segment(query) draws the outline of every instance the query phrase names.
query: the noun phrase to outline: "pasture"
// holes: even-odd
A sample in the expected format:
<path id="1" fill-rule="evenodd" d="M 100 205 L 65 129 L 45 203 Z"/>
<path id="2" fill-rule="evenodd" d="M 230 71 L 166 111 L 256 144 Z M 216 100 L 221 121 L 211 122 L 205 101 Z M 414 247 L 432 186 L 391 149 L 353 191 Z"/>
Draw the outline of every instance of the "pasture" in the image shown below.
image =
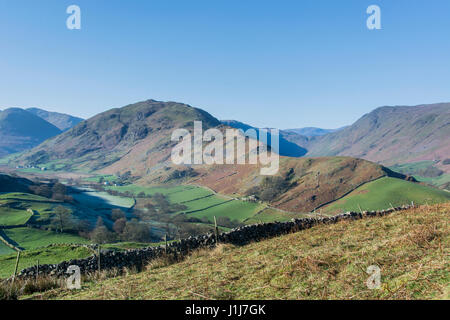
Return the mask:
<path id="1" fill-rule="evenodd" d="M 358 188 L 343 198 L 332 203 L 321 210 L 325 213 L 332 214 L 350 211 L 354 211 L 359 212 L 361 210 L 376 210 L 389 209 L 391 205 L 395 207 L 407 204 L 411 204 L 412 200 L 416 204 L 433 204 L 446 202 L 450 201 L 450 193 L 431 187 L 394 178 L 385 177 L 366 184 Z"/>
<path id="2" fill-rule="evenodd" d="M 48 231 L 23 227 L 25 228 L 18 228 L 3 230 L 7 237 L 8 237 L 18 244 L 16 245 L 27 250 L 34 249 L 47 246 L 51 244 L 64 244 L 68 243 L 79 244 L 86 244 L 90 242 L 85 239 L 78 236 L 65 233 L 59 233 Z"/>

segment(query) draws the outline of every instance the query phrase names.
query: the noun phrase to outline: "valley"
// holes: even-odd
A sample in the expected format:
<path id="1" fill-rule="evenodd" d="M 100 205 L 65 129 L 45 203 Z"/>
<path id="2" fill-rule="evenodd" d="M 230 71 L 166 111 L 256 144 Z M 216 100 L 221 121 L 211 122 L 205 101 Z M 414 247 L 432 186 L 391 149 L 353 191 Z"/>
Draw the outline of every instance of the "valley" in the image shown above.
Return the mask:
<path id="1" fill-rule="evenodd" d="M 194 121 L 202 121 L 204 128 L 215 128 L 223 132 L 232 126 L 247 130 L 250 126 L 234 121 L 220 121 L 204 111 L 185 104 L 148 100 L 120 108 L 107 111 L 85 121 L 33 111 L 53 121 L 64 131 L 34 147 L 4 156 L 0 162 L 0 234 L 3 240 L 0 244 L 0 278 L 7 278 L 13 273 L 17 250 L 21 251 L 19 270 L 39 264 L 52 264 L 94 255 L 100 244 L 101 250 L 123 250 L 154 246 L 208 233 L 223 232 L 247 225 L 288 221 L 299 218 L 332 216 L 349 211 L 357 212 L 386 209 L 413 203 L 417 205 L 432 205 L 450 202 L 450 192 L 445 190 L 448 177 L 446 160 L 426 160 L 396 163 L 378 157 L 380 163 L 364 160 L 365 155 L 357 153 L 334 149 L 340 142 L 333 142 L 333 148 L 325 144 L 334 135 L 339 138 L 346 132 L 354 132 L 352 125 L 336 131 L 313 128 L 281 131 L 279 173 L 273 176 L 261 176 L 261 164 L 216 164 L 176 165 L 171 162 L 170 153 L 175 144 L 170 138 L 171 132 L 179 127 L 190 130 Z M 251 153 L 249 140 L 259 138 L 247 135 L 245 142 Z M 358 133 L 352 133 L 351 139 L 356 139 L 353 146 L 359 143 Z M 400 160 L 411 161 L 420 157 L 411 156 Z M 297 132 L 306 132 L 311 136 L 302 136 Z M 319 143 L 324 144 L 323 150 L 318 147 Z"/>

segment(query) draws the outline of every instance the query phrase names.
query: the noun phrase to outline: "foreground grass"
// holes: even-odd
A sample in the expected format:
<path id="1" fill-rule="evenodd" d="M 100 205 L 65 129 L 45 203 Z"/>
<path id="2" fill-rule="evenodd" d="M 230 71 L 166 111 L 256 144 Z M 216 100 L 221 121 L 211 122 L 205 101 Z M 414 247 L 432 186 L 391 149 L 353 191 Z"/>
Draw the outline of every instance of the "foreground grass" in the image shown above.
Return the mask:
<path id="1" fill-rule="evenodd" d="M 62 245 L 58 246 L 54 246 L 32 250 L 28 250 L 21 252 L 20 262 L 18 269 L 19 272 L 26 268 L 37 265 L 37 260 L 41 264 L 54 264 L 73 259 L 85 258 L 93 254 L 92 251 L 84 247 L 77 247 L 69 245 Z M 0 256 L 0 279 L 9 277 L 13 274 L 15 266 L 17 253 Z"/>
<path id="2" fill-rule="evenodd" d="M 222 245 L 212 251 L 203 250 L 195 253 L 184 261 L 173 265 L 165 265 L 161 260 L 148 265 L 148 270 L 141 273 L 95 282 L 86 282 L 81 291 L 54 290 L 36 298 L 71 299 L 436 299 L 447 298 L 450 280 L 450 269 L 448 257 L 450 240 L 449 235 L 449 222 L 450 203 L 393 213 L 389 216 L 323 226 L 241 247 Z M 366 271 L 371 264 L 381 267 L 381 288 L 374 290 L 367 289 L 366 282 L 369 276 Z"/>

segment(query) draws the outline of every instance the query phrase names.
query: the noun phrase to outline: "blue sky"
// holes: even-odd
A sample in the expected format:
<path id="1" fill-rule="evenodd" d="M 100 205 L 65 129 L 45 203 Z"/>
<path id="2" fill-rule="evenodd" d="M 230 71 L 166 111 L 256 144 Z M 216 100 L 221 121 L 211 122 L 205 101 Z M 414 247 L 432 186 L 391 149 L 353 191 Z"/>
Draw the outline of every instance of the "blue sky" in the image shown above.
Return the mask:
<path id="1" fill-rule="evenodd" d="M 220 119 L 236 119 L 253 125 L 286 128 L 310 126 L 334 128 L 349 124 L 376 107 L 386 105 L 410 105 L 450 101 L 450 0 L 397 0 L 393 1 L 365 0 L 256 1 L 252 0 L 158 0 L 107 0 L 44 0 L 0 0 L 0 108 L 19 106 L 36 106 L 87 118 L 108 109 L 151 98 L 183 102 L 206 110 Z M 366 8 L 373 3 L 381 7 L 382 30 L 368 30 L 366 26 Z M 81 7 L 82 30 L 66 29 L 66 8 L 73 3 Z"/>

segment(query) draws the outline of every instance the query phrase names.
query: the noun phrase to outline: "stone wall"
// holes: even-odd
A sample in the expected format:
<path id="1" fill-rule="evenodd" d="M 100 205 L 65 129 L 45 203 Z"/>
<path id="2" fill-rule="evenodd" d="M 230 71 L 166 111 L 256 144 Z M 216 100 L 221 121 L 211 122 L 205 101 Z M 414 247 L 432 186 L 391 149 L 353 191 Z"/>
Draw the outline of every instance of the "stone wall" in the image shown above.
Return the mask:
<path id="1" fill-rule="evenodd" d="M 396 211 L 411 209 L 411 206 L 402 206 L 404 207 L 392 208 L 388 210 L 363 212 L 359 213 L 353 212 L 349 212 L 330 217 L 293 219 L 288 222 L 282 222 L 266 223 L 249 225 L 237 228 L 225 233 L 218 235 L 218 243 L 232 244 L 240 246 L 253 242 L 307 229 L 320 224 L 333 224 L 345 220 L 356 220 L 370 217 L 383 216 Z M 197 249 L 204 248 L 213 248 L 216 244 L 216 235 L 212 234 L 201 235 L 170 243 L 166 246 L 152 247 L 141 249 L 135 249 L 124 251 L 102 251 L 100 255 L 100 264 L 101 270 L 132 268 L 140 268 L 150 261 L 167 255 L 176 258 L 182 257 Z M 82 274 L 88 274 L 97 271 L 99 266 L 97 255 L 93 255 L 88 258 L 63 262 L 59 264 L 39 266 L 39 275 L 64 276 L 69 265 L 75 265 L 79 266 Z M 36 277 L 37 273 L 37 267 L 35 266 L 22 270 L 18 275 L 19 278 L 27 278 Z"/>

